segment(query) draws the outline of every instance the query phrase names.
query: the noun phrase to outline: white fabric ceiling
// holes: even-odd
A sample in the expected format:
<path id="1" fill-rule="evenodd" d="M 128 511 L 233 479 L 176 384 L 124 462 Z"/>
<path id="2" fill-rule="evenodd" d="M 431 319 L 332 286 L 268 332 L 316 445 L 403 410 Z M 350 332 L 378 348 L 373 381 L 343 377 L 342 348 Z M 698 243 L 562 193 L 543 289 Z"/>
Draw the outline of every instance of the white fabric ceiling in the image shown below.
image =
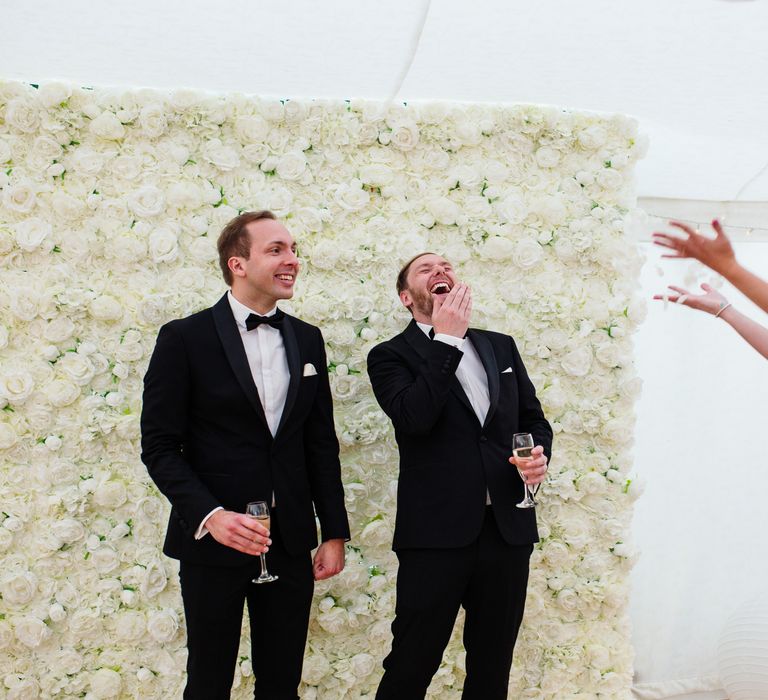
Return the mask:
<path id="1" fill-rule="evenodd" d="M 764 0 L 645 0 L 625 3 L 612 0 L 534 0 L 432 0 L 413 63 L 397 99 L 544 103 L 579 109 L 620 112 L 637 116 L 652 145 L 638 172 L 638 193 L 643 196 L 728 200 L 768 162 L 768 44 L 768 3 Z M 285 97 L 386 98 L 393 92 L 415 46 L 427 0 L 389 0 L 385 3 L 356 0 L 269 0 L 220 0 L 216 3 L 193 0 L 136 0 L 119 6 L 87 0 L 0 0 L 0 77 L 34 82 L 57 79 L 88 85 L 190 87 Z M 740 199 L 768 200 L 767 173 L 746 189 Z"/>

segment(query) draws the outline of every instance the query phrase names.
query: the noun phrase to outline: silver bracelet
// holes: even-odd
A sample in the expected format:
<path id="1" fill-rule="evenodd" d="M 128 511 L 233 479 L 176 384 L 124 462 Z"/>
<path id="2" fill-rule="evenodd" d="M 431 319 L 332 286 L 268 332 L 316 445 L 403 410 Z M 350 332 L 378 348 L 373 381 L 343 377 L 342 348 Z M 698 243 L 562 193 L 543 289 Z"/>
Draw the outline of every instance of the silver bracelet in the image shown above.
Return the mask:
<path id="1" fill-rule="evenodd" d="M 721 314 L 727 309 L 733 305 L 729 302 L 725 303 L 721 303 L 720 307 L 716 314 L 713 316 L 716 318 L 720 317 Z"/>

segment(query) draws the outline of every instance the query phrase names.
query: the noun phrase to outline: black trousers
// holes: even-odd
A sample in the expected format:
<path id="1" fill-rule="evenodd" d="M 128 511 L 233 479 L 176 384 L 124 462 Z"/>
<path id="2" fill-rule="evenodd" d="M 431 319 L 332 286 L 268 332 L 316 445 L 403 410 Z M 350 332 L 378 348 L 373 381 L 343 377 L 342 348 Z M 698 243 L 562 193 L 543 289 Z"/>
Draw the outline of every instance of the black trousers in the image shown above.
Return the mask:
<path id="1" fill-rule="evenodd" d="M 376 695 L 376 700 L 423 700 L 450 637 L 460 605 L 466 610 L 463 640 L 466 651 L 466 675 L 462 700 L 506 700 L 514 646 L 523 615 L 532 545 L 512 546 L 503 541 L 491 510 L 488 506 L 481 532 L 476 541 L 463 548 L 403 550 L 397 552 L 399 563 L 396 614 L 392 627 L 394 637 L 391 651 L 384 661 L 385 672 Z"/>
<path id="2" fill-rule="evenodd" d="M 244 567 L 217 567 L 180 562 L 180 577 L 187 629 L 188 660 L 187 665 L 187 684 L 183 696 L 185 700 L 229 700 L 240 639 L 244 604 L 248 605 L 251 633 L 251 655 L 255 678 L 254 697 L 259 700 L 298 700 L 297 689 L 300 681 L 314 583 L 310 551 L 298 556 L 290 556 L 280 543 L 278 517 L 274 511 L 271 530 L 272 546 L 266 556 L 269 572 L 279 577 L 278 581 L 256 585 L 251 582 L 260 572 L 259 556 Z"/>

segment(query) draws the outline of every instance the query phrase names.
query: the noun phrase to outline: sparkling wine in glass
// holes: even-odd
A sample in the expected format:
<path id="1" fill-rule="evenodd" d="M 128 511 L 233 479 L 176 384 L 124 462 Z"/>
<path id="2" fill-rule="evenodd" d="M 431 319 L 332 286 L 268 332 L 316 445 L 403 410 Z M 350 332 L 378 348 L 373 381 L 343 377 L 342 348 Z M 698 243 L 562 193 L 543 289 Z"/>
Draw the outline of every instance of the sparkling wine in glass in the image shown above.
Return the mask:
<path id="1" fill-rule="evenodd" d="M 265 501 L 255 501 L 247 504 L 246 509 L 246 515 L 257 520 L 269 530 L 271 521 L 269 506 Z M 267 568 L 265 554 L 260 553 L 261 572 L 258 578 L 253 579 L 253 583 L 259 584 L 276 581 L 279 577 L 269 574 Z"/>
<path id="2" fill-rule="evenodd" d="M 517 433 L 513 435 L 513 456 L 519 460 L 532 459 L 532 451 L 534 447 L 534 441 L 531 433 Z M 524 482 L 524 499 L 515 505 L 519 508 L 532 508 L 537 505 L 532 492 L 525 480 L 523 473 L 518 469 L 520 475 Z"/>

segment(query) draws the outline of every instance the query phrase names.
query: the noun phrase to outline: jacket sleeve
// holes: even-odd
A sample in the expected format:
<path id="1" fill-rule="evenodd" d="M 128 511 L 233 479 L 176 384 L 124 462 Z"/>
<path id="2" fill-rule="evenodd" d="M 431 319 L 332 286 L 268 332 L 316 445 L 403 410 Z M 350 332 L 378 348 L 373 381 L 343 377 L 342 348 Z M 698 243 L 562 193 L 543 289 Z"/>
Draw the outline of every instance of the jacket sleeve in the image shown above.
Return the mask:
<path id="1" fill-rule="evenodd" d="M 339 446 L 335 430 L 332 401 L 327 366 L 327 361 L 322 334 L 318 331 L 318 383 L 315 401 L 304 426 L 304 447 L 310 484 L 315 511 L 320 522 L 322 541 L 333 539 L 350 539 L 350 533 L 344 498 L 339 457 Z"/>
<path id="2" fill-rule="evenodd" d="M 415 372 L 389 342 L 373 347 L 368 356 L 368 372 L 374 393 L 379 404 L 392 421 L 396 430 L 405 434 L 428 434 L 439 418 L 450 391 L 452 382 L 463 353 L 458 348 L 435 340 L 430 344 L 426 355 Z"/>
<path id="3" fill-rule="evenodd" d="M 142 459 L 159 490 L 167 497 L 179 518 L 182 527 L 188 534 L 193 535 L 205 516 L 221 505 L 198 477 L 184 456 L 184 446 L 188 430 L 189 403 L 191 399 L 191 380 L 187 353 L 182 338 L 172 322 L 161 327 L 144 381 L 143 404 L 141 418 L 141 431 Z"/>
<path id="4" fill-rule="evenodd" d="M 524 432 L 530 432 L 534 439 L 534 443 L 543 447 L 548 460 L 551 459 L 551 453 L 553 434 L 551 427 L 544 415 L 540 402 L 536 396 L 535 389 L 528 375 L 519 352 L 513 339 L 510 338 L 512 352 L 518 387 L 519 405 L 519 429 Z"/>

